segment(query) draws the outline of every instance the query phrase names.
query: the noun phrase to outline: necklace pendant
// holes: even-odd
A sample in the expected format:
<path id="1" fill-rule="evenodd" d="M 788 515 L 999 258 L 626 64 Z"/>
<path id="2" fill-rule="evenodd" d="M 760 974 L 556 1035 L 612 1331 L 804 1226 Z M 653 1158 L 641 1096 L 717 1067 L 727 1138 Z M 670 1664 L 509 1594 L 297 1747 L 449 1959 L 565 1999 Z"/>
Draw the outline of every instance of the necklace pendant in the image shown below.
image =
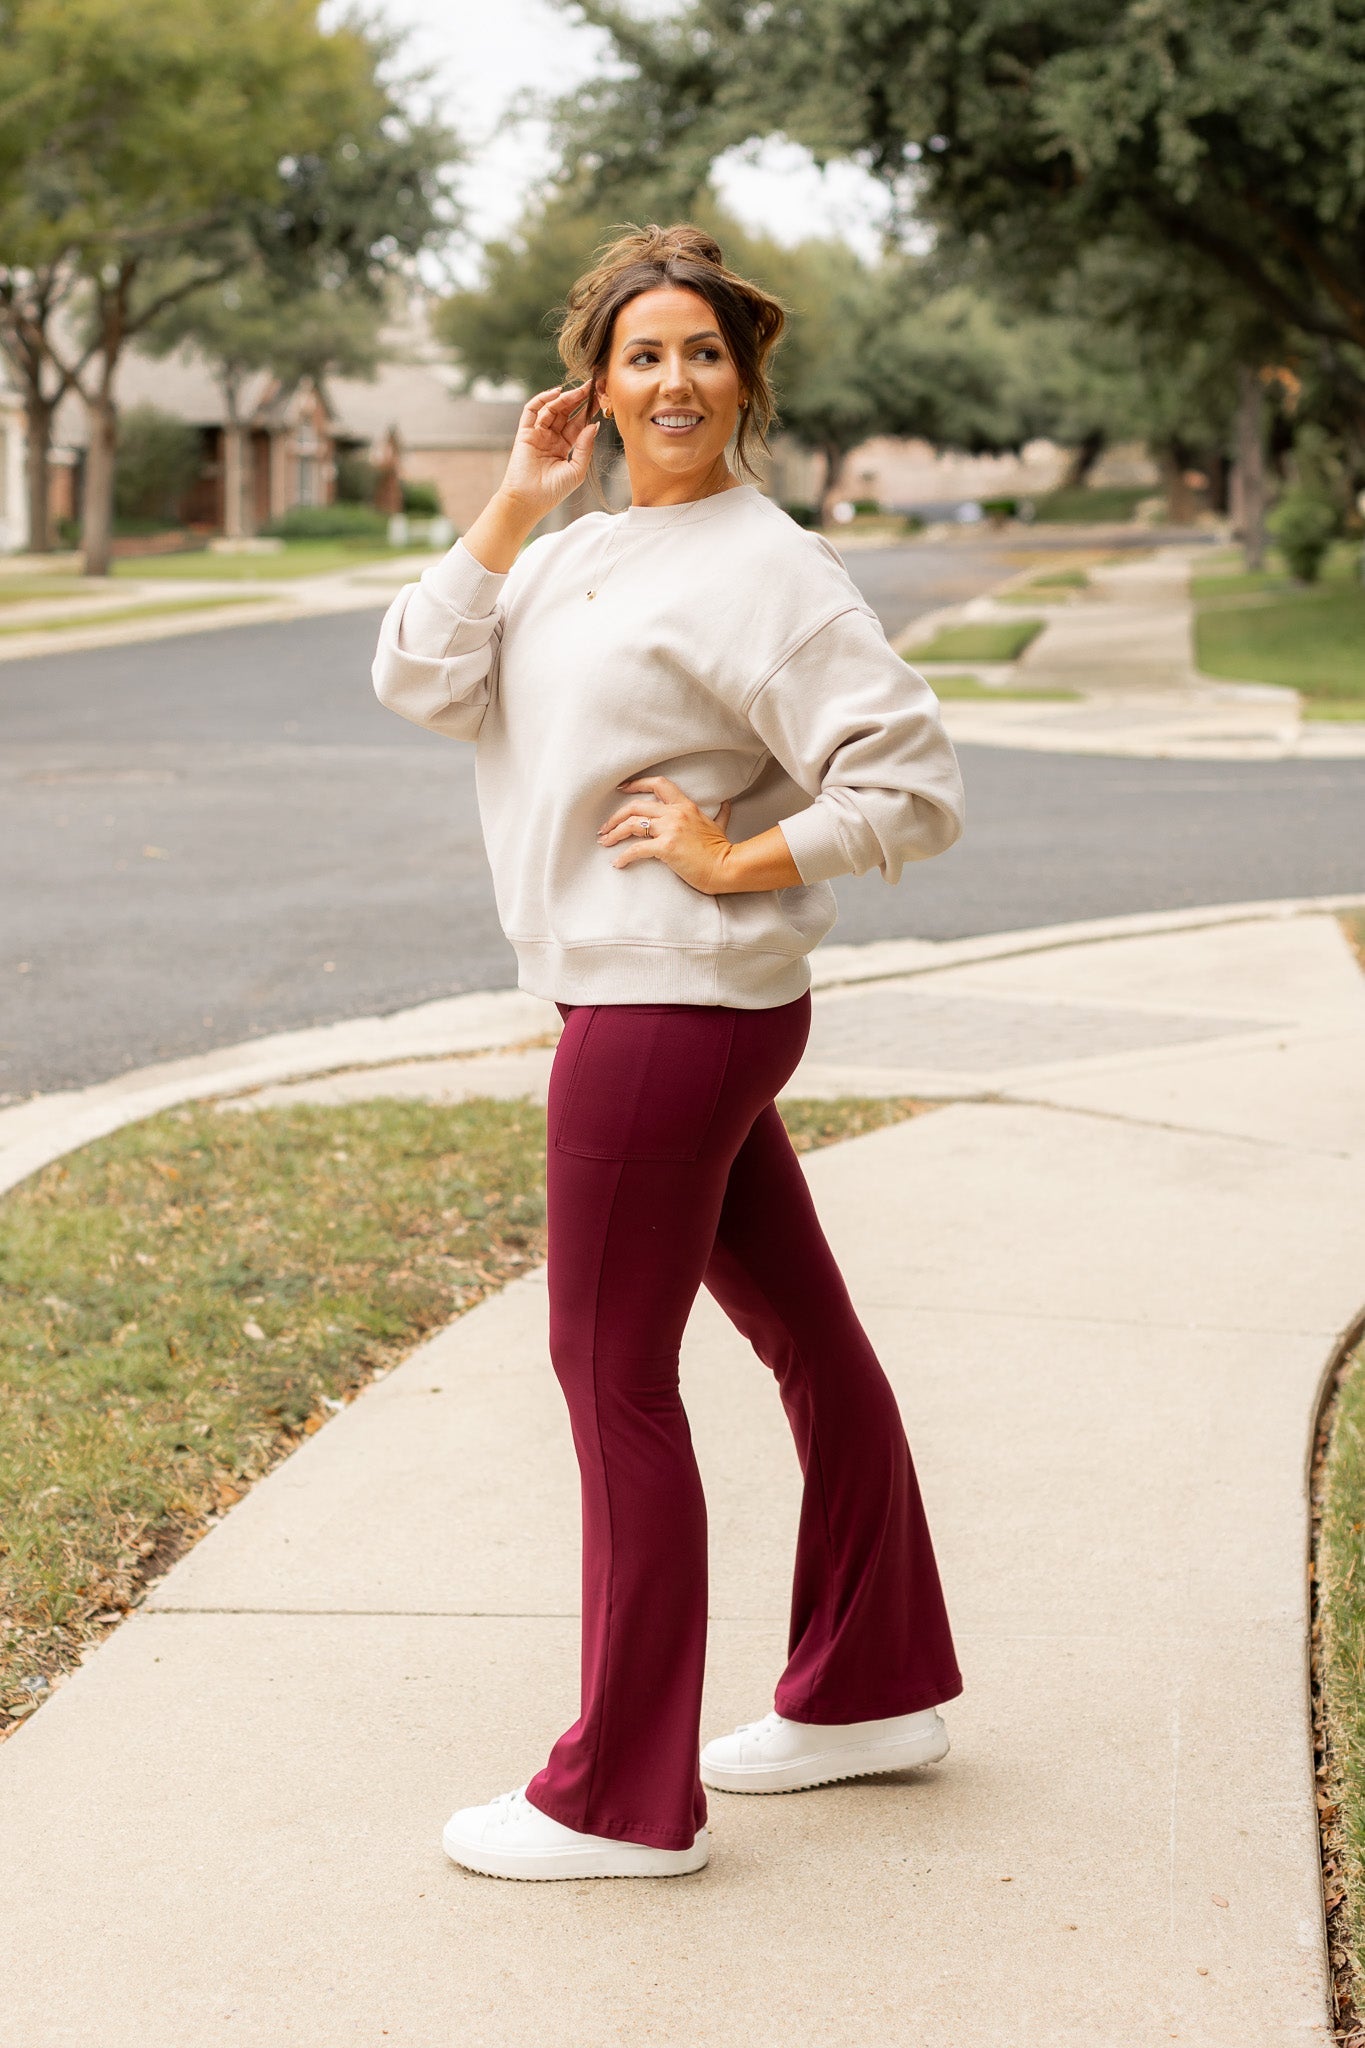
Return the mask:
<path id="1" fill-rule="evenodd" d="M 585 593 L 588 600 L 594 599 L 596 595 L 596 591 L 594 589 L 590 589 Z"/>

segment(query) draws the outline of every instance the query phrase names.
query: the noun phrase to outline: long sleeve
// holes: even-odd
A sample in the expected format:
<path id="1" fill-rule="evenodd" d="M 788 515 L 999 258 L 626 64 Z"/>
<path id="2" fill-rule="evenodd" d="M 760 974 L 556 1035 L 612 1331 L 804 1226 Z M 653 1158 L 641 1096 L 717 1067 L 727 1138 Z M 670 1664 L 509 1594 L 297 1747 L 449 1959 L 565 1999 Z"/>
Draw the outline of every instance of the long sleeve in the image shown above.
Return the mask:
<path id="1" fill-rule="evenodd" d="M 442 560 L 426 569 L 417 583 L 403 586 L 382 621 L 372 674 L 376 694 L 385 706 L 413 722 L 455 738 L 476 741 L 495 680 L 503 620 L 500 598 L 507 576 L 487 570 L 458 541 Z"/>
<path id="2" fill-rule="evenodd" d="M 807 808 L 781 821 L 781 828 L 804 884 L 878 868 L 888 882 L 897 882 L 904 863 L 938 854 L 953 844 L 962 830 L 964 799 L 958 762 L 941 722 L 937 700 L 926 681 L 891 649 L 876 618 L 860 608 L 848 608 L 816 630 L 765 679 L 746 708 L 753 728 L 792 779 L 815 798 Z"/>

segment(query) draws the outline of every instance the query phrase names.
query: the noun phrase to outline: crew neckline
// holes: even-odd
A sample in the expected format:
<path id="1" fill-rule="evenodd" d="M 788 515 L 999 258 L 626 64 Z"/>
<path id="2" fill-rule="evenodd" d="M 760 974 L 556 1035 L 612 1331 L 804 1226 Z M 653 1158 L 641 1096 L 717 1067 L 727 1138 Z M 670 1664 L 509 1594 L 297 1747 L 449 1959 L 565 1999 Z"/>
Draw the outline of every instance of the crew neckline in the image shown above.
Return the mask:
<path id="1" fill-rule="evenodd" d="M 628 505 L 618 517 L 629 527 L 663 526 L 702 518 L 711 515 L 726 501 L 746 494 L 751 497 L 757 493 L 757 486 L 750 484 L 738 484 L 700 499 L 659 506 Z"/>

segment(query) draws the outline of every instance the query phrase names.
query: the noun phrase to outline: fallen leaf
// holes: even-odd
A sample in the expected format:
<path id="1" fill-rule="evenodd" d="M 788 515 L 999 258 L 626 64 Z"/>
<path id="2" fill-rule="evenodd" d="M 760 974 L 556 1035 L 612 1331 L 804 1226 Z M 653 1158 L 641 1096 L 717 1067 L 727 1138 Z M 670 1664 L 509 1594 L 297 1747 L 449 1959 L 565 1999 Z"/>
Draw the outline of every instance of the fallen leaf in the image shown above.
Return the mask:
<path id="1" fill-rule="evenodd" d="M 1346 1895 L 1344 1891 L 1340 1891 L 1325 1900 L 1325 1911 L 1329 1913 L 1342 1903 Z"/>
<path id="2" fill-rule="evenodd" d="M 266 1341 L 266 1334 L 260 1325 L 253 1319 L 247 1319 L 242 1326 L 243 1333 L 250 1340 L 254 1342 L 261 1342 Z"/>
<path id="3" fill-rule="evenodd" d="M 1211 1894 L 1212 1903 L 1221 1908 L 1228 1908 L 1229 1902 L 1227 1899 L 1217 1894 Z"/>
<path id="4" fill-rule="evenodd" d="M 315 1415 L 310 1415 L 303 1425 L 303 1433 L 310 1436 L 322 1427 L 322 1417 Z"/>
<path id="5" fill-rule="evenodd" d="M 165 849 L 150 845 L 145 845 L 142 849 L 142 857 L 149 859 L 168 859 L 169 855 Z"/>

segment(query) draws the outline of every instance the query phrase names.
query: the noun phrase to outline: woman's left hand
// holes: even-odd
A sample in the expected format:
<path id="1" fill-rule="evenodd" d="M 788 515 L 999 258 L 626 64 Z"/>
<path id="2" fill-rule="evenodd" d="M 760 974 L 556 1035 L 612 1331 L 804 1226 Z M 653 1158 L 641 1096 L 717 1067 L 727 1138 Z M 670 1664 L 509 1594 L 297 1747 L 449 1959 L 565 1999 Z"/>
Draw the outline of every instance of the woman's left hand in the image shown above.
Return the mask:
<path id="1" fill-rule="evenodd" d="M 660 859 L 694 889 L 707 894 L 723 893 L 722 873 L 732 845 L 726 833 L 731 807 L 729 798 L 722 803 L 714 821 L 667 776 L 649 776 L 618 785 L 622 792 L 644 799 L 617 809 L 597 833 L 600 846 L 623 845 L 612 865 L 621 869 L 640 859 Z M 640 820 L 649 819 L 651 830 L 647 837 L 641 830 Z"/>

